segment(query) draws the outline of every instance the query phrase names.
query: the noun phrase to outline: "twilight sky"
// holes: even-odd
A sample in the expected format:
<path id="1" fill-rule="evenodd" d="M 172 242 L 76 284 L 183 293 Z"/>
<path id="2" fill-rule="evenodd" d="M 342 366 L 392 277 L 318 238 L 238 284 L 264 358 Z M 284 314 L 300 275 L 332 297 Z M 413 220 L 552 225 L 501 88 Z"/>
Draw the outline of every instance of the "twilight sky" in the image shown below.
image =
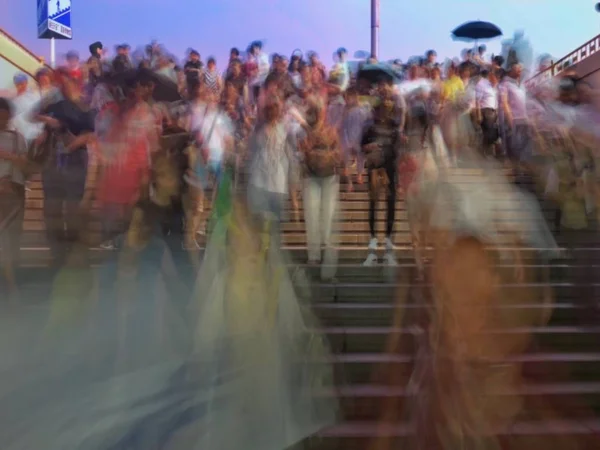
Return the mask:
<path id="1" fill-rule="evenodd" d="M 341 46 L 346 47 L 352 55 L 356 50 L 369 50 L 370 28 L 370 0 L 72 0 L 73 41 L 57 41 L 58 60 L 69 50 L 75 48 L 84 57 L 88 56 L 87 46 L 98 39 L 112 50 L 117 43 L 126 42 L 134 48 L 155 38 L 181 59 L 189 46 L 198 49 L 204 58 L 210 55 L 216 56 L 218 64 L 223 67 L 230 48 L 235 45 L 241 49 L 254 39 L 265 39 L 265 51 L 289 54 L 295 49 L 316 50 L 326 64 L 330 66 L 332 51 Z M 463 22 L 477 19 L 495 22 L 504 32 L 505 37 L 511 37 L 515 29 L 524 29 L 537 53 L 549 53 L 558 59 L 600 33 L 600 14 L 594 11 L 595 0 L 381 0 L 380 59 L 400 58 L 404 60 L 434 47 L 441 57 L 456 57 L 467 44 L 451 41 L 450 31 Z M 36 39 L 36 2 L 32 0 L 0 0 L 0 26 L 37 54 L 49 59 L 49 42 Z M 490 52 L 499 52 L 500 39 L 486 43 Z"/>

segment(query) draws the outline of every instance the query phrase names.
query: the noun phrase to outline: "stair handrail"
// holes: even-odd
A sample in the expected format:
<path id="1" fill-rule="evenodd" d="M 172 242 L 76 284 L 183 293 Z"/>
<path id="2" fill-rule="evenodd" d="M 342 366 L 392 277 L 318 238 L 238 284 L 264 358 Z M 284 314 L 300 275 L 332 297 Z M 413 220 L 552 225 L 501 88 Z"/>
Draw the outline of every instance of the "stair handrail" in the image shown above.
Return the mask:
<path id="1" fill-rule="evenodd" d="M 555 62 L 551 61 L 551 66 L 537 73 L 526 81 L 525 84 L 529 86 L 534 86 L 547 79 L 554 77 L 573 65 L 579 63 L 596 53 L 600 51 L 600 34 L 599 34 L 562 58 Z"/>

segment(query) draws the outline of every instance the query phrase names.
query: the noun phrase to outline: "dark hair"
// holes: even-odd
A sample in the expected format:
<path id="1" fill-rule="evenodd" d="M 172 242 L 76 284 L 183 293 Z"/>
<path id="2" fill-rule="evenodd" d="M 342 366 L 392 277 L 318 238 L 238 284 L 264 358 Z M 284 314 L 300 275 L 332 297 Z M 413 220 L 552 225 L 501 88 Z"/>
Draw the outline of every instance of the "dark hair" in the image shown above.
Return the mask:
<path id="1" fill-rule="evenodd" d="M 0 97 L 0 110 L 3 110 L 8 112 L 11 117 L 12 117 L 13 112 L 13 108 L 12 104 L 10 100 L 4 97 Z"/>
<path id="2" fill-rule="evenodd" d="M 101 42 L 98 41 L 93 43 L 89 46 L 89 50 L 92 55 L 95 55 L 98 49 L 99 50 L 103 49 L 103 46 Z"/>
<path id="3" fill-rule="evenodd" d="M 494 55 L 493 62 L 495 62 L 498 66 L 502 66 L 504 64 L 505 60 L 503 56 L 499 55 L 495 56 Z"/>
<path id="4" fill-rule="evenodd" d="M 300 71 L 300 69 L 303 63 L 303 61 L 300 55 L 294 54 L 292 54 L 292 56 L 290 60 L 289 59 L 288 70 L 289 72 L 293 72 L 292 71 L 296 62 L 298 63 L 298 71 Z"/>
<path id="5" fill-rule="evenodd" d="M 463 74 L 467 72 L 471 75 L 473 74 L 475 66 L 470 62 L 462 62 L 458 67 L 458 72 L 459 74 Z"/>
<path id="6" fill-rule="evenodd" d="M 488 48 L 484 45 L 480 45 L 478 48 L 478 51 L 481 53 L 485 52 L 487 49 Z"/>
<path id="7" fill-rule="evenodd" d="M 435 50 L 431 49 L 426 52 L 426 57 L 435 56 L 437 56 L 437 54 Z"/>
<path id="8" fill-rule="evenodd" d="M 207 61 L 207 65 L 211 64 L 215 64 L 216 66 L 216 59 L 213 57 L 209 57 Z"/>
<path id="9" fill-rule="evenodd" d="M 232 49 L 231 47 L 230 54 L 236 55 L 234 56 L 238 56 L 240 55 L 240 51 L 235 47 L 233 47 Z"/>

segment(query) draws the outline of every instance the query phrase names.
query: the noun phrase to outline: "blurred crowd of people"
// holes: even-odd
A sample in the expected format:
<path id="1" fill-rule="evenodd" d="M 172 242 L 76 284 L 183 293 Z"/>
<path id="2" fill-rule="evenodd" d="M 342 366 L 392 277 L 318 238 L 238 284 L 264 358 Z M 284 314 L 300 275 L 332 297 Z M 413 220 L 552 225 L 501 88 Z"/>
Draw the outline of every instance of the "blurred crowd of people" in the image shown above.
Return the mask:
<path id="1" fill-rule="evenodd" d="M 383 263 L 396 266 L 394 230 L 398 193 L 406 199 L 417 265 L 422 269 L 425 250 L 433 245 L 441 262 L 432 269 L 450 268 L 433 280 L 452 291 L 465 276 L 453 269 L 483 270 L 481 245 L 459 264 L 443 265 L 446 250 L 466 234 L 501 248 L 500 235 L 510 232 L 516 244 L 556 252 L 557 247 L 534 202 L 526 200 L 530 223 L 518 225 L 493 197 L 502 186 L 516 203 L 530 178 L 542 185 L 538 192 L 556 204 L 556 227 L 568 245 L 576 247 L 581 230 L 595 231 L 598 194 L 596 167 L 598 137 L 596 91 L 571 71 L 543 84 L 527 86 L 517 47 L 505 56 L 487 57 L 485 46 L 465 51 L 462 59 L 439 63 L 433 49 L 406 65 L 381 63 L 371 57 L 352 71 L 344 48 L 337 49 L 334 66 L 328 71 L 316 53 L 268 56 L 258 40 L 244 52 L 233 47 L 225 70 L 218 69 L 216 60 L 191 49 L 182 68 L 155 42 L 140 55 L 130 55 L 128 45 L 119 45 L 114 59 L 107 59 L 102 42 L 90 44 L 90 57 L 83 64 L 76 52 L 68 52 L 65 66 L 37 71 L 34 86 L 23 73 L 14 75 L 16 96 L 0 100 L 0 240 L 3 275 L 14 293 L 29 176 L 41 172 L 45 231 L 57 277 L 52 294 L 62 305 L 89 296 L 90 247 L 120 250 L 116 269 L 99 287 L 106 302 L 97 302 L 99 330 L 122 329 L 121 318 L 139 334 L 104 333 L 115 339 L 114 350 L 125 372 L 180 357 L 186 376 L 208 383 L 208 399 L 225 386 L 236 402 L 210 403 L 220 436 L 202 435 L 203 448 L 239 448 L 255 439 L 252 430 L 278 420 L 253 448 L 284 448 L 334 422 L 337 402 L 321 403 L 320 416 L 303 389 L 322 388 L 331 377 L 330 369 L 309 364 L 310 357 L 325 360 L 329 348 L 320 334 L 305 325 L 281 252 L 281 227 L 290 203 L 293 219 L 299 219 L 301 198 L 306 235 L 307 264 L 321 267 L 321 279 L 333 280 L 338 257 L 337 232 L 341 183 L 349 193 L 365 184 L 369 193 L 369 236 L 365 267 L 380 263 L 379 240 L 383 236 Z M 189 299 L 171 273 L 160 272 L 157 261 L 168 252 L 179 263 L 177 275 L 190 280 L 200 301 L 193 323 L 179 308 Z M 143 299 L 138 312 L 148 307 L 148 299 L 164 295 L 168 300 L 154 306 L 170 324 L 155 328 L 148 312 L 119 316 L 122 305 L 111 303 L 120 295 Z M 485 170 L 489 181 L 466 191 L 449 175 L 462 166 Z M 28 436 L 37 448 L 50 438 L 42 433 L 63 428 L 67 415 L 48 414 L 48 426 Z M 102 336 L 81 328 L 68 341 L 83 353 L 94 347 L 87 338 L 108 346 Z M 57 384 L 56 395 L 70 402 L 64 409 L 74 416 L 83 414 L 70 385 Z M 93 433 L 83 425 L 57 448 L 75 448 Z M 383 191 L 387 200 L 384 236 L 376 230 L 376 206 Z M 140 274 L 136 293 L 114 281 L 128 276 L 135 260 Z M 47 374 L 44 360 L 26 354 L 20 362 L 39 365 L 34 384 Z M 161 364 L 160 389 L 182 374 Z M 176 353 L 164 343 L 164 330 L 180 338 Z M 155 289 L 158 272 L 165 279 L 166 293 Z M 482 275 L 481 290 L 498 284 Z M 51 350 L 62 355 L 64 341 L 57 340 Z M 190 406 L 187 399 L 173 409 L 180 413 Z M 255 402 L 264 415 L 249 416 Z M 20 422 L 22 408 L 14 408 L 14 423 Z M 99 232 L 89 225 L 94 218 L 102 224 Z M 231 374 L 241 367 L 242 384 Z M 205 248 L 203 263 L 195 260 L 201 248 Z M 146 394 L 131 394 L 132 405 Z M 95 371 L 81 370 L 83 380 Z M 583 297 L 593 299 L 593 292 L 580 292 Z M 579 266 L 594 270 L 586 259 Z M 130 358 L 118 352 L 124 344 Z M 40 407 L 33 395 L 30 408 Z"/>
<path id="2" fill-rule="evenodd" d="M 281 219 L 285 197 L 289 194 L 294 210 L 302 191 L 310 263 L 321 261 L 321 247 L 334 248 L 333 223 L 337 208 L 340 176 L 346 179 L 349 192 L 367 176 L 371 193 L 369 254 L 365 264 L 376 264 L 378 240 L 375 231 L 375 191 L 386 185 L 388 210 L 385 237 L 385 261 L 394 265 L 393 232 L 396 192 L 402 189 L 398 168 L 408 161 L 404 157 L 428 148 L 441 165 L 456 165 L 467 148 L 476 148 L 482 155 L 506 160 L 518 176 L 532 170 L 532 158 L 540 151 L 540 132 L 563 127 L 568 114 L 581 114 L 589 122 L 595 111 L 592 105 L 593 90 L 584 82 L 566 74 L 561 84 L 527 90 L 517 52 L 487 59 L 485 45 L 463 52 L 462 59 L 439 64 L 435 50 L 407 63 L 378 64 L 373 58 L 359 64 L 358 72 L 350 70 L 345 48 L 337 49 L 335 65 L 328 71 L 316 53 L 266 56 L 260 41 L 252 42 L 245 53 L 233 47 L 226 69 L 220 72 L 213 57 L 204 63 L 198 51 L 191 50 L 182 68 L 156 42 L 147 46 L 144 54 L 131 57 L 128 45 L 118 45 L 116 56 L 110 61 L 101 42 L 90 44 L 90 58 L 83 64 L 76 52 L 68 52 L 65 65 L 56 70 L 40 69 L 33 87 L 24 74 L 15 74 L 16 97 L 4 100 L 7 143 L 3 146 L 4 185 L 20 207 L 14 230 L 21 228 L 25 180 L 34 170 L 42 170 L 46 228 L 54 259 L 59 260 L 64 240 L 72 240 L 80 207 L 95 199 L 100 204 L 103 227 L 102 247 L 114 248 L 115 239 L 131 219 L 135 203 L 157 191 L 152 189 L 152 168 L 161 148 L 176 141 L 164 139 L 166 134 L 188 133 L 191 140 L 183 145 L 186 161 L 179 161 L 182 189 L 193 192 L 191 210 L 180 222 L 187 224 L 184 246 L 193 248 L 197 233 L 204 233 L 204 191 L 217 183 L 224 163 L 248 172 L 248 200 L 257 208 L 269 207 Z M 4 260 L 15 260 L 19 232 L 7 241 Z"/>

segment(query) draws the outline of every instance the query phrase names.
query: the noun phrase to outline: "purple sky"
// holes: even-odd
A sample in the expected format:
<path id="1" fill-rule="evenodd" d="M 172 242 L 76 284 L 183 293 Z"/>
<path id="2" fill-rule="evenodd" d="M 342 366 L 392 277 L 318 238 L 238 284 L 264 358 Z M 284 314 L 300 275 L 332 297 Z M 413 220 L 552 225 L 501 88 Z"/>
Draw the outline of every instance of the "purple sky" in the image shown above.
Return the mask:
<path id="1" fill-rule="evenodd" d="M 74 47 L 86 58 L 88 44 L 99 39 L 112 50 L 115 43 L 126 42 L 134 48 L 155 38 L 181 59 L 188 47 L 195 47 L 205 57 L 213 54 L 222 68 L 231 46 L 243 48 L 253 39 L 266 39 L 266 52 L 281 52 L 289 55 L 294 49 L 316 50 L 327 65 L 332 62 L 331 53 L 341 45 L 351 52 L 369 49 L 370 23 L 370 0 L 72 0 L 73 41 L 58 41 L 57 54 L 59 58 Z M 417 0 L 381 0 L 381 22 L 380 45 L 382 59 L 399 58 L 404 60 L 434 47 L 441 57 L 457 57 L 466 44 L 450 40 L 450 30 L 468 20 L 487 20 L 496 23 L 509 38 L 516 29 L 523 28 L 538 53 L 547 52 L 559 58 L 600 33 L 600 15 L 593 10 L 596 1 L 588 0 Z M 49 59 L 49 42 L 36 39 L 36 2 L 32 0 L 0 0 L 0 26 L 36 53 Z M 500 40 L 487 43 L 490 52 L 498 52 Z"/>

